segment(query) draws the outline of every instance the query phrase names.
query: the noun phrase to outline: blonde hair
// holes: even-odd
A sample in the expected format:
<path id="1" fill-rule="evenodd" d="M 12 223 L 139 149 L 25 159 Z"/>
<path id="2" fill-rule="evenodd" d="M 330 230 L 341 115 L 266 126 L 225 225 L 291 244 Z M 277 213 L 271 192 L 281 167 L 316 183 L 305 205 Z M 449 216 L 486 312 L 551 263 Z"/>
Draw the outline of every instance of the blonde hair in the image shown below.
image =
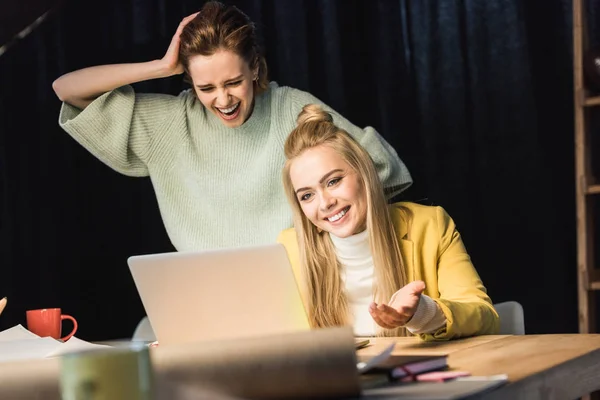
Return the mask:
<path id="1" fill-rule="evenodd" d="M 185 26 L 180 36 L 179 56 L 186 74 L 186 81 L 191 82 L 189 71 L 189 62 L 192 57 L 198 55 L 210 56 L 220 50 L 225 50 L 233 52 L 245 60 L 251 69 L 258 69 L 258 74 L 255 83 L 255 90 L 256 94 L 262 93 L 268 89 L 267 63 L 258 43 L 255 26 L 246 14 L 234 6 L 227 6 L 217 1 L 209 1 L 203 6 L 198 15 Z"/>
<path id="2" fill-rule="evenodd" d="M 336 126 L 331 115 L 318 106 L 310 104 L 305 106 L 297 119 L 297 126 L 288 137 L 284 147 L 286 161 L 283 171 L 283 183 L 287 198 L 292 208 L 301 258 L 303 282 L 301 284 L 311 325 L 317 327 L 349 325 L 349 311 L 348 302 L 340 273 L 341 268 L 329 235 L 319 231 L 303 213 L 290 178 L 290 168 L 295 159 L 309 149 L 319 146 L 328 146 L 337 152 L 341 157 L 357 174 L 366 194 L 367 210 L 366 224 L 369 234 L 369 240 L 374 266 L 375 279 L 377 283 L 374 288 L 375 302 L 387 302 L 395 292 L 406 284 L 406 274 L 384 191 L 373 162 L 368 153 L 345 131 Z M 378 330 L 378 336 L 406 336 L 404 327 L 391 330 Z"/>

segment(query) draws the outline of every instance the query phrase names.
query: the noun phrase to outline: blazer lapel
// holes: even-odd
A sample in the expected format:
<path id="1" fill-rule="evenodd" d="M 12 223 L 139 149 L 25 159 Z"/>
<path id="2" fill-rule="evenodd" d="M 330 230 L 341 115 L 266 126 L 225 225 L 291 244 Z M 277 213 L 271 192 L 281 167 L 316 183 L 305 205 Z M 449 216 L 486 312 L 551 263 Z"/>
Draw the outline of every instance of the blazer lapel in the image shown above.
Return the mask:
<path id="1" fill-rule="evenodd" d="M 391 215 L 393 222 L 393 224 L 397 232 L 398 241 L 402 258 L 406 271 L 408 281 L 410 282 L 416 279 L 414 265 L 415 267 L 414 258 L 414 245 L 412 241 L 408 239 L 408 229 L 402 220 L 402 216 L 399 210 L 392 206 L 391 211 Z"/>
<path id="2" fill-rule="evenodd" d="M 407 278 L 409 282 L 415 280 L 414 261 L 413 242 L 409 240 L 400 238 L 399 242 L 400 250 L 402 258 L 407 274 Z"/>

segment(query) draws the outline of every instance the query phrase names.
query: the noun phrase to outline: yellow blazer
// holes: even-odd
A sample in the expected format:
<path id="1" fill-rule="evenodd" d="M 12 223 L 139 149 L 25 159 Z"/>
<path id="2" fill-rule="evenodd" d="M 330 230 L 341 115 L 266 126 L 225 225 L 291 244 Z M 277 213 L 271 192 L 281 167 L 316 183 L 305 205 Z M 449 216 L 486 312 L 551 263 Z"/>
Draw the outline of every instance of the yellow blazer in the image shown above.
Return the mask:
<path id="1" fill-rule="evenodd" d="M 426 284 L 425 294 L 434 299 L 446 317 L 447 324 L 435 332 L 418 335 L 424 340 L 445 340 L 476 335 L 497 334 L 499 327 L 499 318 L 480 278 L 472 263 L 453 220 L 442 207 L 421 205 L 408 202 L 402 202 L 391 205 L 391 216 L 398 238 L 402 258 L 407 273 L 408 281 L 421 280 Z M 279 235 L 278 242 L 285 246 L 298 282 L 302 282 L 299 250 L 295 230 L 287 229 Z M 407 225 L 400 207 L 408 209 L 412 214 L 412 221 Z"/>

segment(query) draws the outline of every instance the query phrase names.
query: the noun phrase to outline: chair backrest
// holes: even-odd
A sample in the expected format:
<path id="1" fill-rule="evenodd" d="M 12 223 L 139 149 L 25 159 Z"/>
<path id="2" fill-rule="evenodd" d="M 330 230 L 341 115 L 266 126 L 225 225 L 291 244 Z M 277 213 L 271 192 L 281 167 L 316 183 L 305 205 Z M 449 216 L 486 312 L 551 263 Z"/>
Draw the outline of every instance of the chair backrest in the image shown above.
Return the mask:
<path id="1" fill-rule="evenodd" d="M 495 304 L 494 307 L 498 313 L 500 318 L 500 330 L 499 334 L 506 335 L 512 334 L 513 335 L 525 335 L 525 330 L 524 313 L 522 305 L 514 300 Z"/>
<path id="2" fill-rule="evenodd" d="M 138 324 L 134 332 L 132 337 L 132 341 L 152 341 L 150 342 L 157 341 L 153 330 L 149 320 L 146 315 Z"/>

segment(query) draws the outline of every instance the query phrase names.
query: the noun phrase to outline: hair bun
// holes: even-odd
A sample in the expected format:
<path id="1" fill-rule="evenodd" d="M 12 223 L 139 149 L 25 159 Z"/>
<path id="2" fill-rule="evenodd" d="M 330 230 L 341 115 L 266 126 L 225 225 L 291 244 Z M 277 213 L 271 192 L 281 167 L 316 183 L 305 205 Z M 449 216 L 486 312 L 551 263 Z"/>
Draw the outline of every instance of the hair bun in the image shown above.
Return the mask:
<path id="1" fill-rule="evenodd" d="M 297 126 L 311 122 L 326 122 L 333 123 L 333 118 L 331 114 L 323 110 L 319 105 L 313 104 L 308 104 L 303 107 L 302 112 L 298 115 L 297 120 Z"/>

